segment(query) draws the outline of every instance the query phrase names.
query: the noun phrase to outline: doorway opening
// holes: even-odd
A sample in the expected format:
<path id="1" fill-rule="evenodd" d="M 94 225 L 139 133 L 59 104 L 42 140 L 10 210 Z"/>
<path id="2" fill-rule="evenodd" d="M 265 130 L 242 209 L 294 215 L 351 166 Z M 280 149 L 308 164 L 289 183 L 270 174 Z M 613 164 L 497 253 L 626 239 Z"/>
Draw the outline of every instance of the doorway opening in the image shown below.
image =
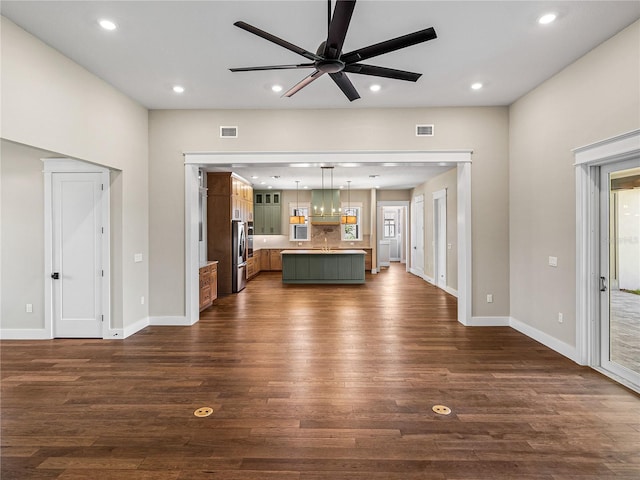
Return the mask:
<path id="1" fill-rule="evenodd" d="M 378 267 L 389 267 L 392 262 L 396 262 L 401 264 L 405 264 L 405 269 L 408 270 L 407 253 L 410 249 L 409 238 L 407 234 L 409 222 L 409 201 L 378 201 L 377 221 L 378 229 L 377 233 L 378 243 Z"/>
<path id="2" fill-rule="evenodd" d="M 574 149 L 576 176 L 576 362 L 587 365 L 640 393 L 640 374 L 635 363 L 627 361 L 629 354 L 638 358 L 638 349 L 634 342 L 638 337 L 628 338 L 628 334 L 633 334 L 638 317 L 638 310 L 627 313 L 627 299 L 635 301 L 635 297 L 622 296 L 621 290 L 627 283 L 634 284 L 634 275 L 630 275 L 623 270 L 629 262 L 636 273 L 638 249 L 637 227 L 640 217 L 634 215 L 636 194 L 628 191 L 636 189 L 634 182 L 637 172 L 640 168 L 640 129 L 592 144 Z"/>
<path id="3" fill-rule="evenodd" d="M 600 167 L 600 323 L 598 348 L 601 367 L 640 387 L 640 188 L 640 161 L 623 161 Z"/>
<path id="4" fill-rule="evenodd" d="M 199 284 L 198 280 L 199 254 L 198 242 L 199 236 L 199 184 L 198 177 L 199 169 L 204 166 L 238 166 L 255 164 L 278 165 L 289 167 L 308 167 L 313 165 L 328 164 L 343 166 L 358 164 L 377 166 L 408 167 L 427 164 L 455 165 L 457 174 L 457 185 L 458 201 L 457 205 L 458 271 L 458 321 L 466 326 L 471 324 L 471 170 L 471 150 L 423 151 L 399 152 L 373 151 L 361 152 L 240 152 L 236 153 L 200 152 L 184 152 L 185 162 L 185 316 L 182 324 L 191 325 L 199 321 Z M 412 223 L 413 215 L 410 215 L 408 230 L 413 231 Z M 408 260 L 413 256 L 407 253 Z"/>

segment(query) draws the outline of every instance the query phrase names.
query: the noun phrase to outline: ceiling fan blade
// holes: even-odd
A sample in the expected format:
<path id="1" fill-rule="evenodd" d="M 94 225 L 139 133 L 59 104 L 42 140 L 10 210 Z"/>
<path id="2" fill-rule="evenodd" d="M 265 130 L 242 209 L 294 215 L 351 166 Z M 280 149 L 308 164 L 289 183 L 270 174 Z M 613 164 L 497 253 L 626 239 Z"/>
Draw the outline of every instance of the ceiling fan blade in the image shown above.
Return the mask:
<path id="1" fill-rule="evenodd" d="M 234 23 L 234 25 L 244 30 L 254 34 L 289 50 L 305 57 L 311 60 L 320 60 L 319 56 L 280 38 L 242 21 L 238 21 Z"/>
<path id="2" fill-rule="evenodd" d="M 355 63 L 346 65 L 343 70 L 344 72 L 368 75 L 415 82 L 420 78 L 422 74 L 406 71 L 388 68 L 364 64 Z"/>
<path id="3" fill-rule="evenodd" d="M 340 55 L 353 12 L 355 5 L 355 0 L 337 0 L 332 18 L 329 25 L 328 36 L 325 45 L 323 54 L 326 59 L 338 59 Z"/>
<path id="4" fill-rule="evenodd" d="M 349 101 L 353 101 L 360 98 L 359 94 L 349 79 L 345 74 L 341 72 L 331 73 L 330 74 L 331 77 L 338 86 L 347 97 Z"/>
<path id="5" fill-rule="evenodd" d="M 263 70 L 269 70 L 290 69 L 294 69 L 313 68 L 315 64 L 313 63 L 307 63 L 303 64 L 282 65 L 264 66 L 247 67 L 233 68 L 228 69 L 232 72 L 254 71 Z"/>
<path id="6" fill-rule="evenodd" d="M 341 56 L 340 60 L 346 63 L 353 63 L 414 45 L 428 41 L 437 38 L 434 28 L 431 27 L 426 29 L 412 33 L 392 39 L 372 45 L 353 51 Z"/>
<path id="7" fill-rule="evenodd" d="M 285 97 L 290 97 L 325 73 L 317 70 L 305 78 L 282 95 Z"/>

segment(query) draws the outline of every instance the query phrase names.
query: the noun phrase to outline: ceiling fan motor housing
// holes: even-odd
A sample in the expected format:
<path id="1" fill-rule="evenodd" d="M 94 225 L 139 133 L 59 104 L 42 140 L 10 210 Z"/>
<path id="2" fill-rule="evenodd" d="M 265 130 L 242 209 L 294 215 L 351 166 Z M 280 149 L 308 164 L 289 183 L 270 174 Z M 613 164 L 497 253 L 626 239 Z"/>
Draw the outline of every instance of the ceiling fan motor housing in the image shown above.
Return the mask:
<path id="1" fill-rule="evenodd" d="M 341 71 L 345 68 L 345 63 L 339 60 L 323 59 L 315 62 L 315 66 L 318 71 L 325 73 L 336 73 Z"/>

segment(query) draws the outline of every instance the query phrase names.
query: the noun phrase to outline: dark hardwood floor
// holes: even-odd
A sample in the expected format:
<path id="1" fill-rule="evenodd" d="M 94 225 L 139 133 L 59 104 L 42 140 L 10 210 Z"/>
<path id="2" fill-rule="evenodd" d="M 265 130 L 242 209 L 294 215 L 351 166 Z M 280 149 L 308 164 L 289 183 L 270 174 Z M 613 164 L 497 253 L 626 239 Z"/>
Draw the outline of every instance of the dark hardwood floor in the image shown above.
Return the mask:
<path id="1" fill-rule="evenodd" d="M 240 294 L 219 299 L 194 327 L 150 327 L 125 340 L 1 341 L 2 479 L 241 480 L 404 480 L 423 479 L 596 480 L 640 478 L 640 397 L 590 369 L 581 367 L 510 328 L 465 328 L 456 321 L 456 300 L 395 265 L 376 276 L 368 276 L 365 286 L 283 286 L 277 273 L 262 273 Z M 431 410 L 436 403 L 450 407 L 453 413 L 442 417 Z M 214 409 L 209 417 L 197 418 L 193 411 L 204 406 Z"/>

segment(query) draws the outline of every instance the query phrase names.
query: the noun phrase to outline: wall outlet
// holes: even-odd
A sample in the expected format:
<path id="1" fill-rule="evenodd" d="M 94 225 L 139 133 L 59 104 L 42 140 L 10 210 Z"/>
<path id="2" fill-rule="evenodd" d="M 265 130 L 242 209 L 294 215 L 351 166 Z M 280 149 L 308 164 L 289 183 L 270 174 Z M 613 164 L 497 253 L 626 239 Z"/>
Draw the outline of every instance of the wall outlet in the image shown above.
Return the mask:
<path id="1" fill-rule="evenodd" d="M 33 305 L 31 304 L 26 304 L 26 313 L 33 313 Z"/>
<path id="2" fill-rule="evenodd" d="M 559 323 L 563 323 L 563 313 L 559 312 L 558 315 L 558 321 Z"/>
<path id="3" fill-rule="evenodd" d="M 558 263 L 558 261 L 557 257 L 553 256 L 549 256 L 548 259 L 548 265 L 553 267 L 557 267 Z"/>
<path id="4" fill-rule="evenodd" d="M 145 298 L 146 297 L 142 296 L 141 295 L 140 300 L 141 305 L 144 305 L 145 303 Z"/>
<path id="5" fill-rule="evenodd" d="M 491 294 L 487 294 L 486 299 L 487 299 L 487 303 L 493 303 L 493 295 Z"/>

